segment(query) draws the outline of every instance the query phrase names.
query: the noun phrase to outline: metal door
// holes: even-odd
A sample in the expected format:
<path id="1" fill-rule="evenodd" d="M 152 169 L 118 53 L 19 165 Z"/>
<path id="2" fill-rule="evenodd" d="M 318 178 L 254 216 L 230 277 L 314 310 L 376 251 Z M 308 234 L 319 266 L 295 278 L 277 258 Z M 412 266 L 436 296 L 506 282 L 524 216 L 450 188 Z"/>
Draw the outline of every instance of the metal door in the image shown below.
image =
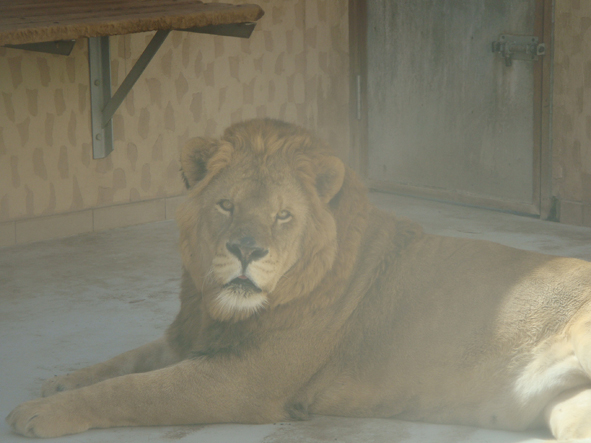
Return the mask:
<path id="1" fill-rule="evenodd" d="M 367 171 L 371 186 L 378 189 L 424 195 L 478 205 L 537 214 L 540 210 L 540 141 L 537 133 L 540 101 L 534 87 L 535 65 L 537 61 L 507 60 L 492 51 L 492 42 L 500 42 L 501 35 L 534 36 L 540 1 L 534 0 L 369 0 L 367 4 L 367 82 L 368 148 Z"/>

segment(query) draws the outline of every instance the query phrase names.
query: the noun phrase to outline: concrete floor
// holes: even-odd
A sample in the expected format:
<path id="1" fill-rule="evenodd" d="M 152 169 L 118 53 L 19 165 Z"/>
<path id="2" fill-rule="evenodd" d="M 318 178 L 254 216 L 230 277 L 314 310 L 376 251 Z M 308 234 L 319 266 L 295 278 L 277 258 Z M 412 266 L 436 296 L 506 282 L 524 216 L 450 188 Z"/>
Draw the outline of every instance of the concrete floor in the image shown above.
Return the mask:
<path id="1" fill-rule="evenodd" d="M 159 337 L 173 318 L 178 308 L 177 298 L 181 267 L 176 247 L 177 231 L 175 223 L 167 221 L 21 246 L 0 249 L 0 416 L 6 416 L 19 402 L 38 397 L 42 380 L 98 362 Z M 511 433 L 452 426 L 443 426 L 387 420 L 352 419 L 318 417 L 306 422 L 250 426 L 238 425 L 220 425 L 96 430 L 51 441 L 72 443 L 145 442 L 168 442 L 172 440 L 187 442 L 307 442 L 328 441 L 351 442 L 480 442 L 498 443 L 543 441 L 551 437 L 545 432 Z M 525 249 L 591 260 L 591 229 L 568 226 L 508 214 L 383 194 L 372 194 L 372 200 L 381 207 L 421 222 L 427 231 L 455 236 L 486 239 Z M 0 424 L 0 443 L 21 442 L 25 439 L 12 434 L 3 420 Z"/>

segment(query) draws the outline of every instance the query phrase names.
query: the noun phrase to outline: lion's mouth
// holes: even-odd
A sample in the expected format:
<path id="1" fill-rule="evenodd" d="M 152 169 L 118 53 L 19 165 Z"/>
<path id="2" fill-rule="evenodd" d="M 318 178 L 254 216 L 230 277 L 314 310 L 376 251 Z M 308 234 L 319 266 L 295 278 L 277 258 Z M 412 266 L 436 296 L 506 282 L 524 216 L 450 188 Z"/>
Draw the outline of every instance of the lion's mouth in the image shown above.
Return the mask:
<path id="1" fill-rule="evenodd" d="M 251 281 L 248 277 L 242 275 L 234 279 L 224 285 L 224 288 L 232 287 L 236 288 L 237 287 L 243 288 L 241 289 L 259 293 L 263 291 Z"/>

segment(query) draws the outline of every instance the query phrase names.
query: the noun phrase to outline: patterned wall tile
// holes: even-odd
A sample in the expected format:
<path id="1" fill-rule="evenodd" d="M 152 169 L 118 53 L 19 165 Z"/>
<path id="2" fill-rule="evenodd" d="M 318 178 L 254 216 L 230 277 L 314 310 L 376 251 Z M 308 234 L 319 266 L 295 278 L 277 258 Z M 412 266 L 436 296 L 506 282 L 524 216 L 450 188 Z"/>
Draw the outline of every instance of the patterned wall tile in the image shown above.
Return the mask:
<path id="1" fill-rule="evenodd" d="M 256 117 L 280 118 L 307 126 L 332 143 L 345 160 L 348 155 L 348 63 L 347 2 L 301 0 L 292 2 L 261 0 L 259 4 L 266 11 L 249 40 L 181 32 L 171 33 L 113 118 L 115 149 L 107 159 L 93 160 L 91 151 L 87 48 L 86 39 L 78 40 L 70 57 L 0 48 L 0 222 L 152 199 L 183 194 L 183 187 L 179 175 L 179 153 L 182 145 L 193 136 L 219 136 L 225 127 L 239 120 Z M 154 33 L 111 37 L 112 89 L 116 90 L 146 46 Z"/>
<path id="2" fill-rule="evenodd" d="M 83 136 L 84 125 L 84 112 L 79 111 L 80 91 L 87 92 L 87 86 L 82 88 L 77 84 L 84 79 L 77 73 L 86 69 L 82 45 L 76 44 L 73 58 L 67 59 L 60 57 L 7 49 L 0 49 L 0 89 L 3 101 L 0 107 L 0 126 L 2 130 L 4 151 L 0 153 L 0 199 L 3 203 L 1 220 L 7 220 L 68 211 L 73 199 L 72 179 L 76 162 L 73 158 L 74 147 Z"/>

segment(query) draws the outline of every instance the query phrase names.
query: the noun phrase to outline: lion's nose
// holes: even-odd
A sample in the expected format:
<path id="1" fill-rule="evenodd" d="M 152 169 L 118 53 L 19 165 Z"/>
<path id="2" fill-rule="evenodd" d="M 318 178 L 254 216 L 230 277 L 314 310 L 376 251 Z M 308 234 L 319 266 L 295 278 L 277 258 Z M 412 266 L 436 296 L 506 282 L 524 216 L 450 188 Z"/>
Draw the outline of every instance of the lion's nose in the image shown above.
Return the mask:
<path id="1" fill-rule="evenodd" d="M 259 260 L 268 254 L 269 250 L 259 246 L 253 237 L 244 237 L 238 240 L 234 240 L 227 242 L 226 246 L 228 250 L 240 260 L 244 268 L 245 268 L 253 261 Z"/>

